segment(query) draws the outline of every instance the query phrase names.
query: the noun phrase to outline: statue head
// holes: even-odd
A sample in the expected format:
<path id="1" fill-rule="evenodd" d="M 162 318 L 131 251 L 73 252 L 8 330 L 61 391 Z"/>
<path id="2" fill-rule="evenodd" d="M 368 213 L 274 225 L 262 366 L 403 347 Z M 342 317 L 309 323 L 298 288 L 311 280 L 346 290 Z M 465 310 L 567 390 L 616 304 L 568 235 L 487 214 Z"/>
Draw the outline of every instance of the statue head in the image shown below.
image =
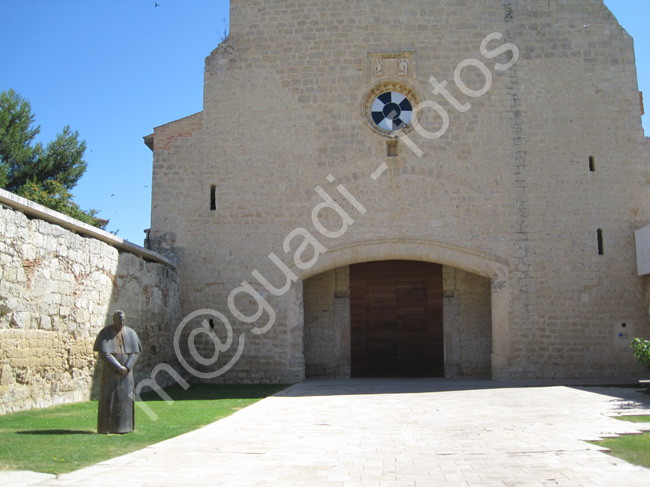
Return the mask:
<path id="1" fill-rule="evenodd" d="M 122 329 L 126 322 L 126 316 L 124 312 L 125 311 L 119 310 L 113 314 L 113 326 L 118 330 Z"/>

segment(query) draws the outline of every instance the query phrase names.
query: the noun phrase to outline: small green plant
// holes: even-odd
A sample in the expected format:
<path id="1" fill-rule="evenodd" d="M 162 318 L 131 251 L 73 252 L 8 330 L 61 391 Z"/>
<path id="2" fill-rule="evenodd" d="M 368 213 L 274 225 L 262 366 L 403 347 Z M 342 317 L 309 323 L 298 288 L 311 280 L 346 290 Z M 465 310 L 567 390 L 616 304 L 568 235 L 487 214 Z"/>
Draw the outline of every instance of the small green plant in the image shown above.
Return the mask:
<path id="1" fill-rule="evenodd" d="M 650 341 L 637 337 L 632 340 L 631 346 L 634 350 L 634 355 L 639 363 L 644 365 L 650 369 Z"/>

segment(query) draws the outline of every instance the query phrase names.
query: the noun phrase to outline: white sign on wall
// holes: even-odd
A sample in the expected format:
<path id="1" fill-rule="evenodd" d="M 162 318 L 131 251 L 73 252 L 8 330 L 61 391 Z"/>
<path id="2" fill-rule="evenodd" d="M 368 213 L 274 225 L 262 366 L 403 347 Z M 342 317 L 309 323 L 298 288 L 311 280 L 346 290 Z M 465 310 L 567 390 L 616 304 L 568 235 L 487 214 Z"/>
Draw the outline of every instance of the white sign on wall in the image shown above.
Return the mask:
<path id="1" fill-rule="evenodd" d="M 635 232 L 635 238 L 637 262 L 637 275 L 641 276 L 650 274 L 650 226 L 647 226 L 636 231 Z"/>
<path id="2" fill-rule="evenodd" d="M 614 334 L 614 343 L 617 348 L 629 348 L 631 340 L 634 338 L 634 327 L 632 321 L 623 321 L 614 324 L 613 328 Z"/>

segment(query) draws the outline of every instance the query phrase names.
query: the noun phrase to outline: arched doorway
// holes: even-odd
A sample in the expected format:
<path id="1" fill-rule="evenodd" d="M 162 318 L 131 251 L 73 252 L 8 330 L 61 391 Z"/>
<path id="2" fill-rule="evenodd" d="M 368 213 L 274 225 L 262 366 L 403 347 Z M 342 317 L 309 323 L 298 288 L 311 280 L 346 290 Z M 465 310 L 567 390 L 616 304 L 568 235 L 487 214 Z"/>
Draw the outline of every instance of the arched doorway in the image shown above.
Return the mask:
<path id="1" fill-rule="evenodd" d="M 509 288 L 507 267 L 494 257 L 475 250 L 442 243 L 399 238 L 380 241 L 362 242 L 328 249 L 308 273 L 298 272 L 303 281 L 303 307 L 304 311 L 303 348 L 306 378 L 325 377 L 343 378 L 352 376 L 350 281 L 350 268 L 355 264 L 374 261 L 407 260 L 441 265 L 443 277 L 443 321 L 445 368 L 445 377 L 491 377 L 495 379 L 507 377 L 509 351 Z"/>
<path id="2" fill-rule="evenodd" d="M 417 261 L 401 261 L 395 260 L 353 264 L 326 271 L 303 281 L 304 328 L 303 345 L 306 378 L 389 377 L 416 377 L 421 376 L 489 378 L 492 374 L 492 292 L 490 279 L 449 266 Z"/>

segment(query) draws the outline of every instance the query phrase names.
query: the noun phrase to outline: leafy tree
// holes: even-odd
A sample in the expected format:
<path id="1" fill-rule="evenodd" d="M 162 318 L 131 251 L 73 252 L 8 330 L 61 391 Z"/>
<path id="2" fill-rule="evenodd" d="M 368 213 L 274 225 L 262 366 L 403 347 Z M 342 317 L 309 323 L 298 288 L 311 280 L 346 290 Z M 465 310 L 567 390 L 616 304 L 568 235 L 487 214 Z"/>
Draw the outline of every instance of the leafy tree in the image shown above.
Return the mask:
<path id="1" fill-rule="evenodd" d="M 40 126 L 34 127 L 34 116 L 31 111 L 31 104 L 13 90 L 0 92 L 0 187 L 102 229 L 108 224 L 108 220 L 97 218 L 95 210 L 83 211 L 72 201 L 73 195 L 69 193 L 83 175 L 88 165 L 83 159 L 86 148 L 85 140 L 79 140 L 79 134 L 67 126 L 44 148 L 40 142 L 34 144 L 34 140 L 40 131 Z"/>
<path id="2" fill-rule="evenodd" d="M 67 190 L 64 185 L 55 180 L 49 179 L 39 183 L 28 181 L 20 187 L 17 193 L 18 195 L 40 204 L 54 210 L 65 214 L 90 225 L 104 229 L 109 222 L 96 216 L 97 210 L 82 211 L 77 204 L 72 201 L 72 196 Z"/>
<path id="3" fill-rule="evenodd" d="M 86 170 L 87 165 L 83 158 L 86 147 L 85 141 L 78 141 L 78 132 L 71 132 L 70 127 L 65 126 L 62 133 L 57 134 L 56 139 L 48 143 L 44 151 L 40 145 L 36 147 L 34 160 L 15 168 L 12 174 L 12 185 L 10 189 L 16 191 L 29 181 L 44 181 L 53 180 L 59 182 L 68 190 L 73 188 Z"/>
<path id="4" fill-rule="evenodd" d="M 41 149 L 40 144 L 35 147 L 31 145 L 34 138 L 40 131 L 40 127 L 31 128 L 34 120 L 30 104 L 12 90 L 0 92 L 0 187 L 11 189 L 13 185 L 13 175 L 17 168 L 30 164 L 34 161 L 36 152 Z"/>
<path id="5" fill-rule="evenodd" d="M 634 355 L 638 362 L 646 366 L 650 369 L 650 341 L 637 337 L 632 340 L 631 346 L 634 350 Z"/>

